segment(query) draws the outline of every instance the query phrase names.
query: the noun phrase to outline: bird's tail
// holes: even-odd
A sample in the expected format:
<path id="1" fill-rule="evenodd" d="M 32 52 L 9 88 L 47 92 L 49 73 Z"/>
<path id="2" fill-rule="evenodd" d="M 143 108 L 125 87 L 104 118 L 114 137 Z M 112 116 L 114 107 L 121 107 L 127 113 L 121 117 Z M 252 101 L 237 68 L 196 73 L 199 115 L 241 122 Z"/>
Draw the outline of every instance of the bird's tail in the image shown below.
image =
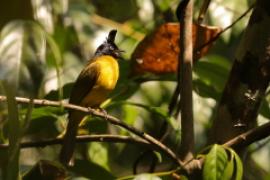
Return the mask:
<path id="1" fill-rule="evenodd" d="M 79 124 L 84 117 L 85 115 L 84 113 L 77 111 L 71 111 L 69 115 L 69 121 L 66 130 L 63 140 L 62 147 L 60 153 L 60 158 L 59 156 L 60 161 L 63 165 L 68 166 L 72 165 L 72 159 L 75 148 L 76 141 L 76 137 Z"/>

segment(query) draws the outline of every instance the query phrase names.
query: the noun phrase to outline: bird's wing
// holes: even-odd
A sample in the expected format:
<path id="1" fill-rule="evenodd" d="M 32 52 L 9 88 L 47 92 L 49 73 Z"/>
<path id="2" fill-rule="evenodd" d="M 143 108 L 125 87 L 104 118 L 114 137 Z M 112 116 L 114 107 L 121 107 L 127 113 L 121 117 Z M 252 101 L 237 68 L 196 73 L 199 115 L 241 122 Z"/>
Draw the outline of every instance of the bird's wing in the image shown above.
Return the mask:
<path id="1" fill-rule="evenodd" d="M 78 77 L 72 89 L 69 101 L 69 103 L 73 104 L 80 105 L 83 99 L 92 89 L 96 83 L 97 80 L 99 75 L 99 67 L 98 63 L 93 62 L 89 64 L 82 70 L 82 71 Z"/>

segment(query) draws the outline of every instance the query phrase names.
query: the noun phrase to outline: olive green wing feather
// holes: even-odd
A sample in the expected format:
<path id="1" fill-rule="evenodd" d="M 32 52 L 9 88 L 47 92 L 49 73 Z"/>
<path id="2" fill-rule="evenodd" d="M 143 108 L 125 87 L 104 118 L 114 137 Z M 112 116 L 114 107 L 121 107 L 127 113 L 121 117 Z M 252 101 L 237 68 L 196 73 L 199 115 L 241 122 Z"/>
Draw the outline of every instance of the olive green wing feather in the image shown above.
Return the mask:
<path id="1" fill-rule="evenodd" d="M 80 105 L 84 98 L 92 89 L 96 83 L 97 79 L 99 75 L 99 66 L 97 63 L 93 62 L 89 64 L 82 70 L 82 71 L 78 77 L 72 89 L 69 102 L 72 104 Z M 75 149 L 75 145 L 77 130 L 80 122 L 84 116 L 85 114 L 81 112 L 77 111 L 70 110 L 69 113 L 69 121 L 66 130 L 60 154 L 60 162 L 61 162 L 65 165 L 67 165 L 71 163 L 72 156 Z"/>
<path id="2" fill-rule="evenodd" d="M 83 99 L 92 89 L 96 83 L 97 79 L 99 75 L 99 67 L 98 63 L 93 62 L 89 64 L 88 64 L 82 71 L 78 77 L 72 89 L 69 101 L 69 103 L 73 104 L 80 105 Z"/>

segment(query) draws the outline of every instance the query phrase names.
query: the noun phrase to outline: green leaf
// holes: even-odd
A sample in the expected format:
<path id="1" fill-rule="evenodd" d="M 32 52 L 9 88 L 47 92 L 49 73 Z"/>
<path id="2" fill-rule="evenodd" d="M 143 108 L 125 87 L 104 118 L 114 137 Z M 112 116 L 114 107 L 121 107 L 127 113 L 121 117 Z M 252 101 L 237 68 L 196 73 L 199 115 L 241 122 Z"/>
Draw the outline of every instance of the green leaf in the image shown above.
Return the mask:
<path id="1" fill-rule="evenodd" d="M 67 174 L 64 167 L 62 165 L 52 161 L 42 160 L 41 159 L 38 163 L 27 172 L 24 174 L 22 179 L 24 180 L 43 179 L 49 179 L 54 180 L 59 179 L 65 179 L 67 176 Z"/>
<path id="2" fill-rule="evenodd" d="M 60 91 L 62 91 L 63 95 L 62 93 L 62 98 L 64 99 L 68 99 L 70 95 L 71 90 L 74 84 L 75 83 L 66 83 L 63 87 L 59 88 L 56 90 L 51 90 L 45 97 L 45 99 L 52 100 L 59 100 L 60 98 Z"/>
<path id="3" fill-rule="evenodd" d="M 235 170 L 235 180 L 242 180 L 243 172 L 243 167 L 242 162 L 240 158 L 237 153 L 235 153 L 232 149 L 233 153 L 235 162 L 236 169 Z"/>
<path id="4" fill-rule="evenodd" d="M 29 123 L 28 130 L 27 128 L 26 134 L 30 135 L 37 134 L 40 136 L 46 137 L 50 137 L 50 138 L 54 137 L 59 134 L 59 131 L 57 130 L 56 123 L 57 121 L 64 113 L 61 108 L 53 107 L 41 107 L 37 108 L 34 108 L 32 112 L 32 115 L 31 120 Z M 25 110 L 23 110 L 22 113 L 25 113 Z"/>
<path id="5" fill-rule="evenodd" d="M 222 176 L 223 180 L 231 180 L 233 175 L 234 169 L 234 161 L 232 153 L 230 156 L 231 156 L 229 161 L 228 162 L 226 167 Z"/>
<path id="6" fill-rule="evenodd" d="M 159 153 L 161 152 L 153 151 L 155 156 L 157 157 L 159 163 L 163 162 L 162 161 L 162 155 Z"/>
<path id="7" fill-rule="evenodd" d="M 85 131 L 90 132 L 96 134 L 106 134 L 108 131 L 108 123 L 105 121 L 100 120 L 100 118 L 96 117 L 92 116 L 94 117 L 89 116 L 85 121 L 84 119 L 83 125 L 81 122 L 80 127 L 80 129 L 87 130 Z"/>
<path id="8" fill-rule="evenodd" d="M 89 145 L 90 147 L 88 149 L 88 153 L 91 160 L 105 169 L 109 169 L 109 152 L 107 147 L 108 146 L 103 143 L 97 142 L 93 142 Z"/>
<path id="9" fill-rule="evenodd" d="M 53 40 L 52 36 L 47 33 L 45 35 L 47 43 L 48 43 L 49 48 L 51 51 L 51 53 L 48 53 L 47 60 L 48 65 L 49 65 L 54 68 L 55 68 L 56 73 L 57 77 L 57 81 L 59 89 L 59 96 L 61 100 L 63 96 L 63 92 L 61 87 L 62 87 L 60 75 L 61 68 L 62 62 L 62 55 L 60 50 L 54 39 Z"/>
<path id="10" fill-rule="evenodd" d="M 128 105 L 137 107 L 142 108 L 149 112 L 157 115 L 164 119 L 176 130 L 178 129 L 178 125 L 174 118 L 169 116 L 167 113 L 167 111 L 159 107 L 155 107 L 139 103 L 130 102 L 126 101 L 117 101 L 119 102 L 115 102 L 110 105 L 111 106 L 118 106 L 120 104 Z"/>
<path id="11" fill-rule="evenodd" d="M 207 85 L 214 88 L 218 93 L 221 93 L 225 85 L 225 83 L 227 79 L 229 71 L 228 69 L 223 67 L 223 65 L 219 65 L 219 64 L 207 61 L 200 61 L 196 63 L 194 67 L 194 71 L 196 74 L 198 79 L 205 83 Z"/>
<path id="12" fill-rule="evenodd" d="M 61 108 L 57 107 L 43 106 L 45 107 L 38 107 L 33 109 L 32 114 L 32 120 L 44 117 L 45 116 L 51 116 L 57 118 L 57 115 L 62 114 L 64 113 Z"/>
<path id="13" fill-rule="evenodd" d="M 214 99 L 217 100 L 221 97 L 221 93 L 219 92 L 214 88 L 210 85 L 208 85 L 202 81 L 198 79 L 193 81 L 193 87 L 194 91 L 198 93 L 201 97 L 204 97 L 209 98 L 209 97 Z"/>
<path id="14" fill-rule="evenodd" d="M 224 171 L 227 165 L 228 161 L 227 153 L 226 152 L 222 146 L 215 144 L 211 149 L 210 151 L 206 156 L 204 165 L 203 170 L 203 179 L 206 180 L 217 180 L 221 179 Z"/>
<path id="15" fill-rule="evenodd" d="M 30 1 L 33 3 L 31 3 L 33 10 L 33 14 L 35 18 L 35 19 L 38 23 L 42 25 L 46 31 L 47 32 L 53 32 L 54 28 L 53 20 L 56 20 L 54 19 L 53 18 L 53 13 L 55 13 L 55 9 L 53 9 L 52 4 L 53 3 L 45 2 L 47 3 L 43 3 L 39 1 Z"/>
<path id="16" fill-rule="evenodd" d="M 40 27 L 40 26 L 31 21 L 12 21 L 5 26 L 1 32 L 0 40 L 0 80 L 4 80 L 8 82 L 13 82 L 13 88 L 20 90 L 16 94 L 20 94 L 32 96 L 36 96 L 38 94 L 44 75 L 46 67 L 46 60 L 45 56 L 46 48 L 46 42 L 44 32 Z"/>
<path id="17" fill-rule="evenodd" d="M 236 152 L 231 148 L 227 147 L 224 148 L 230 153 L 230 154 L 234 162 L 234 174 L 235 180 L 242 180 L 243 172 L 243 167 L 242 162 L 240 158 Z"/>
<path id="18" fill-rule="evenodd" d="M 131 97 L 134 93 L 138 91 L 140 85 L 137 83 L 131 80 L 129 80 L 129 82 L 125 80 L 122 80 L 122 82 L 120 78 L 119 82 L 116 87 L 111 94 L 111 101 L 122 101 L 127 99 Z M 122 74 L 121 75 L 122 77 Z"/>
<path id="19" fill-rule="evenodd" d="M 146 174 L 140 174 L 136 176 L 135 176 L 133 180 L 161 180 L 161 178 L 152 174 L 148 174 L 144 173 Z"/>
<path id="20" fill-rule="evenodd" d="M 266 99 L 263 99 L 259 110 L 260 115 L 264 116 L 265 118 L 270 119 L 270 109 L 269 104 Z"/>
<path id="21" fill-rule="evenodd" d="M 92 180 L 102 180 L 100 179 L 108 180 L 112 180 L 116 178 L 109 172 L 105 169 L 98 165 L 92 162 L 81 160 L 76 160 L 75 162 L 75 166 L 70 169 L 77 174 L 85 177 Z"/>
<path id="22" fill-rule="evenodd" d="M 8 154 L 7 175 L 7 180 L 14 180 L 19 178 L 19 156 L 20 150 L 19 146 L 21 137 L 20 138 L 21 132 L 20 123 L 18 114 L 17 103 L 15 100 L 15 91 L 17 90 L 12 88 L 11 84 L 5 83 L 4 84 L 4 88 L 6 92 L 7 97 L 8 115 L 8 135 L 9 143 Z"/>

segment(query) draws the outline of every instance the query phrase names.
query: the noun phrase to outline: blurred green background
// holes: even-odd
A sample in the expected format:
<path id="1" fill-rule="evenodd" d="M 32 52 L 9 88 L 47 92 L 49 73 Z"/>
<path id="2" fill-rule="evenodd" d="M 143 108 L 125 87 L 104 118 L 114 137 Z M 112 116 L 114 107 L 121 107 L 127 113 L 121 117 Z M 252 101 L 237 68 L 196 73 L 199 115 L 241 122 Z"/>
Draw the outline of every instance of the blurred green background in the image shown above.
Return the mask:
<path id="1" fill-rule="evenodd" d="M 147 132 L 155 137 L 159 136 L 161 126 L 165 120 L 173 127 L 169 137 L 165 142 L 174 149 L 179 142 L 180 126 L 175 120 L 167 117 L 168 106 L 176 84 L 174 75 L 167 76 L 159 75 L 140 75 L 140 77 L 130 77 L 131 66 L 130 57 L 136 46 L 147 34 L 163 23 L 168 22 L 178 22 L 174 13 L 179 1 L 173 0 L 66 0 L 47 1 L 43 0 L 10 0 L 0 2 L 0 79 L 1 83 L 0 90 L 1 94 L 7 94 L 9 90 L 19 96 L 59 100 L 68 98 L 71 86 L 86 62 L 93 55 L 95 50 L 105 39 L 110 29 L 118 29 L 116 42 L 120 49 L 124 50 L 123 59 L 119 60 L 121 76 L 116 89 L 109 100 L 104 106 L 108 112 L 129 124 Z M 215 109 L 224 87 L 234 58 L 234 54 L 249 19 L 250 13 L 220 37 L 207 55 L 194 64 L 194 113 L 196 137 L 196 152 L 200 151 L 207 141 L 207 135 Z M 76 156 L 78 160 L 75 167 L 70 170 L 73 179 L 111 179 L 132 174 L 132 169 L 135 161 L 147 148 L 129 144 L 92 142 L 78 146 Z M 27 119 L 26 115 L 30 108 L 25 105 L 18 105 L 18 130 L 7 126 L 7 107 L 6 103 L 0 103 L 0 143 L 7 143 L 14 132 L 18 135 L 14 136 L 15 145 L 20 141 L 41 140 L 47 138 L 55 138 L 63 132 L 67 119 L 66 111 L 61 108 L 35 106 L 32 110 L 31 117 Z M 238 0 L 230 1 L 212 0 L 204 24 L 218 26 L 224 28 L 229 25 L 247 9 L 255 1 L 251 0 Z M 21 174 L 26 172 L 42 159 L 57 161 L 59 150 L 59 145 L 40 148 L 23 149 L 19 152 L 19 170 Z M 127 131 L 120 129 L 97 118 L 89 118 L 81 129 L 81 133 L 97 134 L 102 133 L 129 135 Z M 270 156 L 268 139 L 248 147 L 259 167 L 268 172 L 270 168 L 269 161 Z M 154 156 L 158 160 L 157 170 L 164 171 L 173 165 L 163 154 L 151 153 L 139 163 L 138 172 L 147 172 Z M 10 162 L 6 149 L 0 149 L 0 175 L 4 177 L 16 169 L 7 169 L 7 162 Z M 262 105 L 258 122 L 262 123 L 269 120 L 270 111 L 267 97 Z M 196 21 L 202 1 L 196 0 L 194 10 L 194 21 Z M 141 77 L 145 78 L 143 82 L 135 80 Z"/>

